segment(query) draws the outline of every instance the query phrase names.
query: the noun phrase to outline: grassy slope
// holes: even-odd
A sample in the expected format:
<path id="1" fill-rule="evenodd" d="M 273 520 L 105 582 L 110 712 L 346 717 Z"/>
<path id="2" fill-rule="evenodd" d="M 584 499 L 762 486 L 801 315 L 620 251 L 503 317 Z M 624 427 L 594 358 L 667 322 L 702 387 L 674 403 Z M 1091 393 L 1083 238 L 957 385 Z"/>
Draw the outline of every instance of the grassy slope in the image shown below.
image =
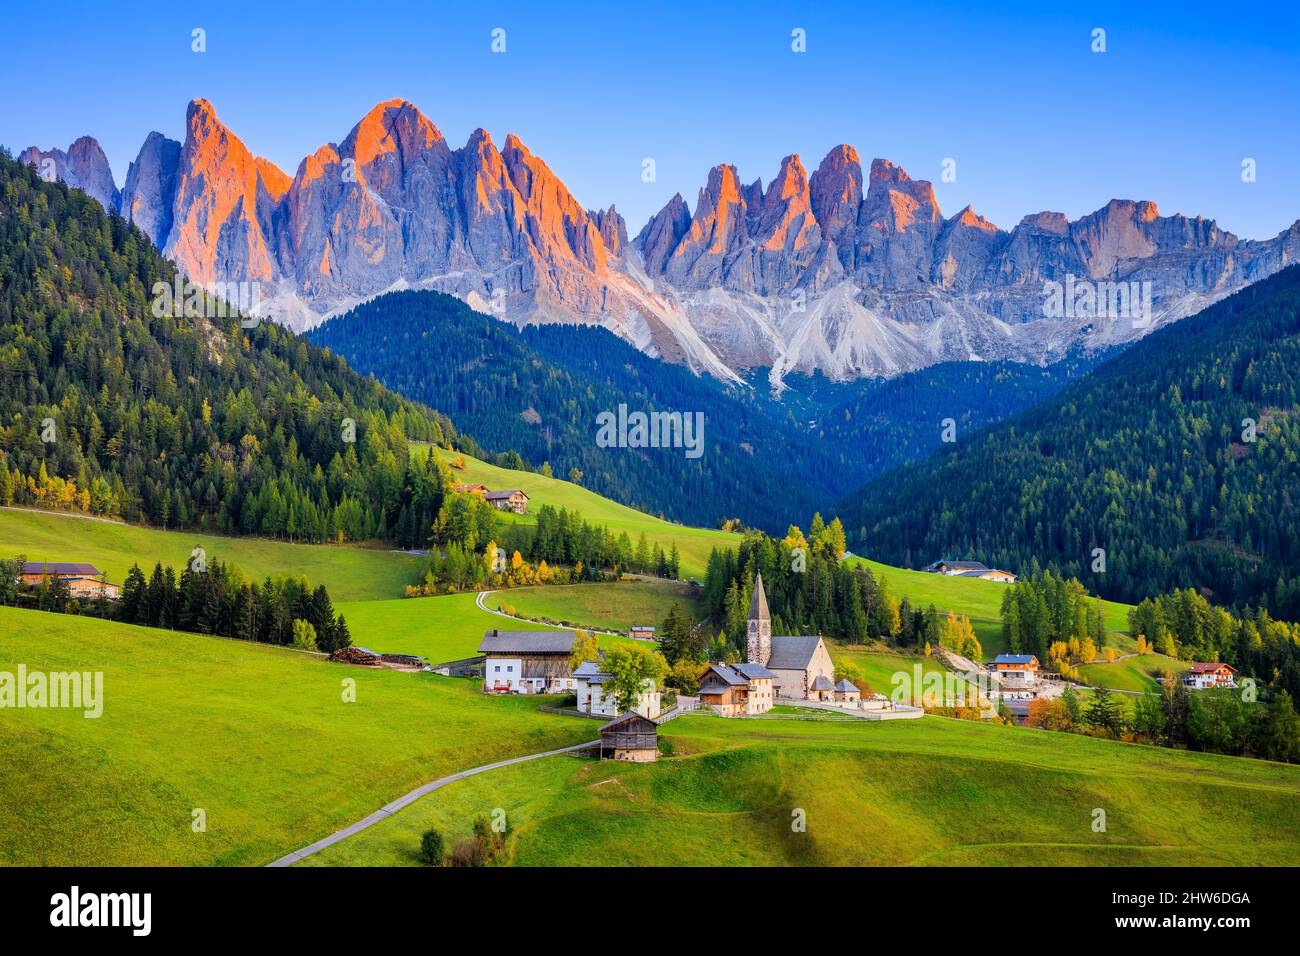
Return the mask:
<path id="1" fill-rule="evenodd" d="M 1126 658 L 1113 663 L 1097 662 L 1079 667 L 1080 674 L 1092 685 L 1111 689 L 1137 691 L 1156 690 L 1159 686 L 1156 680 L 1157 675 L 1167 669 L 1179 674 L 1189 669 L 1190 663 L 1161 655 L 1151 655 Z"/>
<path id="2" fill-rule="evenodd" d="M 498 592 L 487 599 L 488 606 L 495 608 L 499 603 L 513 607 L 520 616 L 578 623 L 625 633 L 631 626 L 645 624 L 659 627 L 673 604 L 692 617 L 701 617 L 705 612 L 700 599 L 691 596 L 689 587 L 676 582 L 653 580 L 633 580 L 609 584 L 583 584 L 553 587 L 549 586 L 511 589 Z"/>
<path id="3" fill-rule="evenodd" d="M 482 697 L 470 681 L 337 665 L 287 649 L 0 607 L 0 671 L 93 669 L 104 673 L 104 714 L 96 720 L 70 710 L 0 709 L 0 864 L 65 865 L 172 864 L 261 864 L 328 834 L 428 780 L 487 762 L 591 739 L 591 721 L 540 714 L 535 699 Z M 207 810 L 207 833 L 190 830 L 192 808 Z M 346 676 L 356 680 L 356 702 L 342 702 L 342 681 Z"/>
<path id="4" fill-rule="evenodd" d="M 892 698 L 895 685 L 894 675 L 901 673 L 908 675 L 909 687 L 915 683 L 915 666 L 920 663 L 923 675 L 932 672 L 946 673 L 947 669 L 937 659 L 916 655 L 899 654 L 871 645 L 856 645 L 831 641 L 828 647 L 836 664 L 849 664 L 856 668 L 869 685 L 873 692 L 883 694 Z M 920 688 L 914 688 L 914 694 L 920 694 Z M 957 687 L 965 682 L 958 680 Z"/>
<path id="5" fill-rule="evenodd" d="M 354 644 L 384 652 L 417 654 L 435 663 L 465 658 L 475 654 L 485 631 L 491 628 L 513 629 L 529 627 L 480 610 L 476 607 L 474 592 L 434 597 L 338 603 L 335 609 L 345 616 Z"/>
<path id="6" fill-rule="evenodd" d="M 740 540 L 738 535 L 721 531 L 678 525 L 634 510 L 572 483 L 538 474 L 501 468 L 462 454 L 466 467 L 452 472 L 457 482 L 480 483 L 494 490 L 518 488 L 530 495 L 529 507 L 531 512 L 546 504 L 579 511 L 588 522 L 608 526 L 615 535 L 627 531 L 634 545 L 643 531 L 651 547 L 659 543 L 667 553 L 674 541 L 679 547 L 682 577 L 702 577 L 712 547 L 736 547 Z M 536 517 L 507 515 L 504 520 L 533 523 Z M 442 460 L 449 460 L 455 455 L 439 448 L 434 451 Z M 427 446 L 413 445 L 413 454 L 427 455 Z"/>
<path id="7" fill-rule="evenodd" d="M 504 807 L 513 830 L 511 861 L 519 865 L 857 864 L 862 865 L 1137 865 L 1290 864 L 1300 850 L 1300 767 L 1120 744 L 1071 735 L 932 718 L 891 723 L 784 720 L 738 721 L 694 715 L 667 724 L 662 733 L 680 755 L 645 766 L 560 756 L 461 781 L 418 801 L 393 817 L 308 861 L 311 865 L 412 864 L 422 830 L 435 825 L 453 842 L 467 835 L 473 818 Z M 790 824 L 794 808 L 806 811 L 807 833 L 793 833 Z M 1092 832 L 1093 808 L 1107 810 L 1107 832 Z"/>
<path id="8" fill-rule="evenodd" d="M 335 607 L 347 620 L 353 643 L 374 650 L 392 653 L 410 653 L 425 657 L 433 664 L 474 656 L 486 630 L 493 628 L 508 630 L 547 630 L 552 628 L 513 620 L 481 610 L 476 606 L 474 592 L 434 597 L 340 603 Z M 602 637 L 599 642 L 605 647 L 628 639 Z M 494 607 L 495 596 L 488 602 Z"/>
<path id="9" fill-rule="evenodd" d="M 925 608 L 932 604 L 940 611 L 952 610 L 969 616 L 986 656 L 990 657 L 1007 650 L 1001 631 L 1001 599 L 1007 585 L 983 580 L 927 573 L 893 567 L 859 557 L 852 557 L 849 561 L 869 568 L 877 579 L 883 576 L 887 579 L 893 595 L 900 598 L 906 596 L 915 607 Z M 1129 605 L 1104 601 L 1108 642 L 1122 653 L 1133 651 L 1134 644 L 1127 634 Z"/>
<path id="10" fill-rule="evenodd" d="M 519 487 L 530 495 L 530 509 L 547 503 L 578 510 L 588 519 L 608 524 L 616 533 L 626 529 L 634 541 L 643 529 L 649 541 L 667 547 L 676 539 L 681 552 L 683 576 L 701 576 L 711 547 L 736 547 L 739 536 L 715 530 L 688 528 L 670 524 L 627 508 L 566 481 L 500 468 L 463 455 L 466 469 L 453 472 L 460 481 L 482 483 L 493 489 Z M 941 611 L 952 609 L 969 616 L 988 657 L 1006 650 L 1001 631 L 1000 606 L 1004 585 L 993 582 L 931 574 L 893 567 L 856 556 L 848 560 L 869 567 L 877 577 L 886 576 L 895 596 L 907 596 L 914 606 L 925 607 L 932 603 Z M 1124 653 L 1133 650 L 1133 642 L 1126 634 L 1129 605 L 1105 601 L 1108 642 Z M 510 516 L 509 520 L 531 522 L 532 516 Z M 446 461 L 452 454 L 438 448 L 435 452 Z M 428 453 L 422 445 L 417 453 Z"/>
<path id="11" fill-rule="evenodd" d="M 187 563 L 195 546 L 202 546 L 209 560 L 214 558 L 232 563 L 255 580 L 288 574 L 303 576 L 313 584 L 325 584 L 335 601 L 400 596 L 403 586 L 418 579 L 420 559 L 387 551 L 340 546 L 294 544 L 261 538 L 236 538 L 168 531 L 89 519 L 63 513 L 0 509 L 0 554 L 7 556 L 23 553 L 29 561 L 89 561 L 108 573 L 109 580 L 121 583 L 132 564 L 138 562 L 147 574 L 157 560 L 179 569 Z"/>

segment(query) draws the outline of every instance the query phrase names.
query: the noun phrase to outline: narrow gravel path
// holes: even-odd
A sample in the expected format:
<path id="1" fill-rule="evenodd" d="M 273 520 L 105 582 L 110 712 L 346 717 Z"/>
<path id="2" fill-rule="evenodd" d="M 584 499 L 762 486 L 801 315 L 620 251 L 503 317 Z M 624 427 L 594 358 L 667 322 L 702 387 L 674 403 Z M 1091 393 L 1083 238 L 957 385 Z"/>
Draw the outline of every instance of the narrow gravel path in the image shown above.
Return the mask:
<path id="1" fill-rule="evenodd" d="M 596 740 L 555 750 L 513 758 L 473 768 L 443 777 L 423 785 L 381 808 L 363 819 L 301 849 L 288 854 L 270 863 L 268 867 L 288 867 L 385 819 L 422 797 L 451 783 L 492 770 L 555 755 L 559 755 L 593 747 L 600 743 Z"/>

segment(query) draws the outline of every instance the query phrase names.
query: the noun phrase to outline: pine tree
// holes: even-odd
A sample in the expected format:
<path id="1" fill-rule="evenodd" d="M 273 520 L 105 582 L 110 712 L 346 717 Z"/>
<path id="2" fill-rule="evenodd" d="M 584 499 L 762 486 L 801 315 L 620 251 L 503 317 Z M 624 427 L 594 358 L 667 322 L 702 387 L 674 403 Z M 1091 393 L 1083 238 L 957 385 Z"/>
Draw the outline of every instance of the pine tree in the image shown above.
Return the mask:
<path id="1" fill-rule="evenodd" d="M 138 564 L 133 564 L 124 581 L 119 612 L 120 619 L 125 622 L 134 624 L 143 623 L 141 619 L 147 585 L 143 574 Z"/>
<path id="2" fill-rule="evenodd" d="M 1101 730 L 1110 735 L 1117 736 L 1123 731 L 1123 722 L 1120 706 L 1109 691 L 1104 688 L 1095 688 L 1091 702 L 1085 711 L 1084 720 L 1088 726 Z"/>

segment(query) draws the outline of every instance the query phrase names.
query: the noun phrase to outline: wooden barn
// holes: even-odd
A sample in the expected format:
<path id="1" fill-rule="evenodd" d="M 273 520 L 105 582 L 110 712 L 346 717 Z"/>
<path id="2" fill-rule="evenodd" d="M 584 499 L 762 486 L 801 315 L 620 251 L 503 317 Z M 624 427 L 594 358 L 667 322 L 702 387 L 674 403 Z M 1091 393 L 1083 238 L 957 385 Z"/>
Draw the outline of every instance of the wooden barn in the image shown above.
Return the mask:
<path id="1" fill-rule="evenodd" d="M 650 762 L 657 760 L 657 727 L 656 722 L 632 711 L 599 727 L 601 758 L 639 762 Z"/>

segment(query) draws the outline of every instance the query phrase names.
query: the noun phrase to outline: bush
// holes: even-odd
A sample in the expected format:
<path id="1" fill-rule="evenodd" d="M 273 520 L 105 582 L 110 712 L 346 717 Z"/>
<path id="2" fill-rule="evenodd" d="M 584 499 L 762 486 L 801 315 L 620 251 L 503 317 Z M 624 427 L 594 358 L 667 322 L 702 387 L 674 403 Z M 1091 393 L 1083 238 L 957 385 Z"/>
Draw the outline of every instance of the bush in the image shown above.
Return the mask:
<path id="1" fill-rule="evenodd" d="M 475 839 L 468 839 L 458 843 L 451 853 L 450 862 L 453 867 L 477 867 L 486 866 L 489 861 L 489 857 L 487 849 L 482 843 Z"/>
<path id="2" fill-rule="evenodd" d="M 503 855 L 505 848 L 505 835 L 494 833 L 487 819 L 479 816 L 473 823 L 473 837 L 457 844 L 451 855 L 451 866 L 474 867 L 486 866 L 497 861 Z"/>
<path id="3" fill-rule="evenodd" d="M 440 832 L 434 829 L 429 829 L 422 836 L 419 856 L 422 864 L 428 866 L 440 866 L 444 865 L 445 848 L 444 839 Z"/>

